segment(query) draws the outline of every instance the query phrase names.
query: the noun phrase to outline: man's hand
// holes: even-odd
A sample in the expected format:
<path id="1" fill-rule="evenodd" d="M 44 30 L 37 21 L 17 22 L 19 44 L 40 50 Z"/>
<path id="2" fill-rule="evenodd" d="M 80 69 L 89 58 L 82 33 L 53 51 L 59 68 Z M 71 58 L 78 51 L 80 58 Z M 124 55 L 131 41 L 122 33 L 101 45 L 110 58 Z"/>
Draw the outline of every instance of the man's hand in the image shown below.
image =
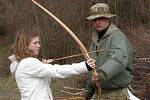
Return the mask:
<path id="1" fill-rule="evenodd" d="M 92 76 L 92 80 L 95 84 L 98 88 L 100 85 L 100 78 L 97 76 Z M 94 59 L 90 59 L 86 61 L 86 62 L 90 68 L 93 68 L 91 69 L 95 68 L 95 60 Z"/>
<path id="2" fill-rule="evenodd" d="M 97 76 L 92 76 L 92 81 L 95 83 L 96 87 L 99 87 L 101 82 L 100 83 L 100 78 Z"/>

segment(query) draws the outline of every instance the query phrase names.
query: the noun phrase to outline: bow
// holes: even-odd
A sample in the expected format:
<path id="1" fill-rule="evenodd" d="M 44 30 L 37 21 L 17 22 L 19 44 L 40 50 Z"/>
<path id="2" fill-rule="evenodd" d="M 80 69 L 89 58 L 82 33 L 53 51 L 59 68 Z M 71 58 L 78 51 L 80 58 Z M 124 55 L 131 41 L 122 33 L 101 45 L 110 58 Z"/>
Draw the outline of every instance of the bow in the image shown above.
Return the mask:
<path id="1" fill-rule="evenodd" d="M 61 21 L 49 11 L 41 5 L 34 0 L 32 0 L 33 3 L 37 5 L 37 6 L 43 10 L 48 14 L 56 21 L 64 28 L 65 28 L 65 29 L 69 34 L 75 41 L 79 46 L 82 51 L 84 56 L 86 59 L 90 59 L 90 57 L 87 51 L 87 50 L 83 44 L 71 30 Z M 99 85 L 96 91 L 97 91 L 97 99 L 95 100 L 100 100 L 101 94 L 101 89 Z M 98 75 L 95 68 L 92 70 L 92 72 L 93 76 L 95 77 L 99 76 Z"/>

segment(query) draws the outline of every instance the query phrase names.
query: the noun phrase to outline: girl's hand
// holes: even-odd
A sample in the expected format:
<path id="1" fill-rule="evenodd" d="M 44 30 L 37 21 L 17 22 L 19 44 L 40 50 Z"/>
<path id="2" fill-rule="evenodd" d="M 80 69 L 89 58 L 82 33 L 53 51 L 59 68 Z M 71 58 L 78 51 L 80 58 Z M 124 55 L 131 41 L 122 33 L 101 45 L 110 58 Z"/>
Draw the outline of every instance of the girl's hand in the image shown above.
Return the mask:
<path id="1" fill-rule="evenodd" d="M 46 59 L 42 59 L 42 61 L 44 64 L 48 64 L 47 60 Z"/>
<path id="2" fill-rule="evenodd" d="M 87 69 L 90 71 L 94 68 L 95 68 L 95 60 L 93 59 L 88 59 L 86 62 Z"/>
<path id="3" fill-rule="evenodd" d="M 95 60 L 90 58 L 91 59 L 89 59 L 86 61 L 89 67 L 94 68 L 95 68 L 95 65 L 96 61 Z"/>
<path id="4" fill-rule="evenodd" d="M 42 58 L 42 62 L 46 64 L 51 63 L 55 60 L 52 59 L 47 59 L 49 60 L 43 59 Z"/>

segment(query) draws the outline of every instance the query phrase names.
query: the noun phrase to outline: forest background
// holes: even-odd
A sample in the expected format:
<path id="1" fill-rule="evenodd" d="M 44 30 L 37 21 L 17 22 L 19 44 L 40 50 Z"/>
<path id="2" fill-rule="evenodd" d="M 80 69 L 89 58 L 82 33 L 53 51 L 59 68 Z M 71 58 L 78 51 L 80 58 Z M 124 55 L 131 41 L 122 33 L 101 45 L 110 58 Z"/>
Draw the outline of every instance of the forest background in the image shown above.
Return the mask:
<path id="1" fill-rule="evenodd" d="M 91 25 L 85 18 L 89 15 L 89 10 L 90 6 L 96 3 L 103 2 L 110 4 L 111 12 L 117 15 L 112 19 L 115 24 L 126 34 L 133 46 L 134 50 L 134 79 L 131 85 L 134 90 L 133 93 L 140 98 L 143 99 L 149 95 L 150 81 L 150 51 L 149 53 L 150 47 L 150 0 L 36 0 L 45 7 L 66 24 L 77 36 L 82 41 L 86 48 L 88 48 L 90 44 L 91 40 L 91 34 L 92 30 Z M 26 27 L 31 28 L 36 27 L 39 33 L 42 40 L 42 47 L 40 57 L 48 59 L 49 58 L 57 58 L 71 55 L 81 53 L 80 49 L 77 45 L 61 26 L 44 12 L 32 3 L 31 0 L 0 0 L 0 100 L 19 100 L 19 93 L 15 82 L 10 74 L 9 67 L 10 62 L 7 57 L 11 55 L 11 46 L 14 40 L 14 36 L 16 35 L 16 31 L 20 29 Z M 53 92 L 55 97 L 62 96 L 72 96 L 71 92 L 67 94 L 61 91 L 64 87 L 81 88 L 85 85 L 83 79 L 82 81 L 83 75 L 72 78 L 65 79 L 54 79 L 52 86 Z M 54 62 L 54 63 L 63 64 L 81 61 L 85 59 L 82 56 L 73 58 L 62 60 Z"/>

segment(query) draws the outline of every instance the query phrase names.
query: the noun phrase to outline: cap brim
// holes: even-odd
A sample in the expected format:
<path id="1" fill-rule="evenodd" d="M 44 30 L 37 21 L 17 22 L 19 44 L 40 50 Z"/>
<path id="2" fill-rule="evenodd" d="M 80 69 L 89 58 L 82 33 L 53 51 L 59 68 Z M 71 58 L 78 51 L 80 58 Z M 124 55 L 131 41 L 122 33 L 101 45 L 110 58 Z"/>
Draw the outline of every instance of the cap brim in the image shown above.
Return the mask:
<path id="1" fill-rule="evenodd" d="M 86 18 L 88 20 L 93 20 L 100 17 L 112 18 L 113 17 L 117 15 L 109 14 L 98 14 L 96 15 L 92 15 Z"/>

